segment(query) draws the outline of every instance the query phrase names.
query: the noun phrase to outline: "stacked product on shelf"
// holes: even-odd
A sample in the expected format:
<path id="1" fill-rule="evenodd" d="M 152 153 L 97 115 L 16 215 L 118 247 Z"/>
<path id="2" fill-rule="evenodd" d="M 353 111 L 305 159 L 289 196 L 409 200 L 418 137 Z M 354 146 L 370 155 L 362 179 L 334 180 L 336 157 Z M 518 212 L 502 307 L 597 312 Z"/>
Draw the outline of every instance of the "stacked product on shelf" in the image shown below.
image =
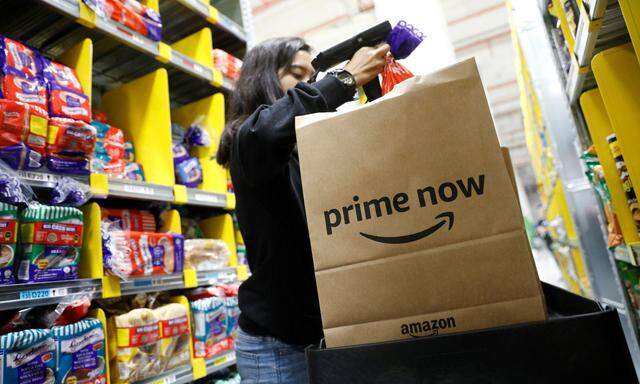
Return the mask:
<path id="1" fill-rule="evenodd" d="M 96 138 L 95 130 L 88 123 L 91 118 L 89 97 L 85 94 L 74 70 L 44 57 L 35 50 L 19 42 L 6 37 L 0 37 L 0 75 L 2 83 L 0 90 L 0 112 L 2 116 L 0 144 L 0 158 L 16 169 L 39 170 L 45 166 L 51 172 L 67 174 L 89 174 L 89 164 Z"/>
<path id="2" fill-rule="evenodd" d="M 14 271 L 14 262 L 17 256 L 17 240 L 18 232 L 18 208 L 10 204 L 0 202 L 0 285 L 12 284 L 15 282 Z"/>
<path id="3" fill-rule="evenodd" d="M 160 41 L 162 34 L 162 23 L 160 15 L 152 8 L 144 5 L 135 0 L 82 0 L 96 15 L 102 18 L 114 21 L 154 41 Z"/>
<path id="4" fill-rule="evenodd" d="M 172 123 L 172 145 L 175 179 L 176 183 L 191 188 L 196 188 L 203 182 L 203 170 L 199 158 L 190 155 L 192 149 L 199 147 L 208 147 L 211 143 L 211 139 L 207 131 L 199 122 L 202 118 L 199 118 L 186 129 L 176 123 Z"/>
<path id="5" fill-rule="evenodd" d="M 106 274 L 113 275 L 126 279 L 131 277 L 169 274 L 182 272 L 184 264 L 184 238 L 181 234 L 156 232 L 156 225 L 154 216 L 150 212 L 142 210 L 102 208 L 102 239 L 103 261 Z"/>
<path id="6" fill-rule="evenodd" d="M 233 80 L 237 80 L 239 76 L 242 65 L 242 60 L 239 59 L 223 50 L 219 49 L 213 49 L 213 67 L 218 70 L 219 70 L 227 77 Z"/>
<path id="7" fill-rule="evenodd" d="M 106 174 L 109 178 L 121 179 L 125 179 L 137 181 L 145 181 L 144 171 L 141 165 L 135 161 L 135 153 L 133 144 L 129 141 L 125 141 L 123 131 L 116 127 L 109 125 L 106 121 L 106 116 L 102 113 L 96 114 L 97 119 L 90 123 L 95 127 L 97 132 L 97 141 L 91 166 L 92 172 Z"/>
<path id="8" fill-rule="evenodd" d="M 237 295 L 237 285 L 220 285 L 192 290 L 189 294 L 194 327 L 193 341 L 195 357 L 208 359 L 233 349 L 239 314 Z"/>
<path id="9" fill-rule="evenodd" d="M 130 297 L 102 300 L 99 304 L 104 307 L 109 315 L 109 338 L 115 342 L 115 347 L 110 351 L 111 383 L 130 383 L 156 376 L 164 372 L 190 363 L 191 359 L 190 344 L 191 335 L 189 315 L 189 310 L 185 303 L 185 299 L 179 297 L 175 298 L 154 294 L 141 294 Z"/>

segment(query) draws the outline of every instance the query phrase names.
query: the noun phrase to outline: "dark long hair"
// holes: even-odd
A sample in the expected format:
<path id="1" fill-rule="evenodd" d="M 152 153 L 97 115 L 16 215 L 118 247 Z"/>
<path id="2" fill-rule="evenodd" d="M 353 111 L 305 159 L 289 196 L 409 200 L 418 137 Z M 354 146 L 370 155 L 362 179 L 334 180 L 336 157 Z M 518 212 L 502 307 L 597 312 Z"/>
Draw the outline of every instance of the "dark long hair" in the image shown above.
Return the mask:
<path id="1" fill-rule="evenodd" d="M 222 135 L 216 157 L 218 163 L 225 166 L 229 165 L 233 143 L 238 128 L 260 105 L 270 105 L 284 95 L 280 85 L 278 70 L 290 66 L 296 53 L 301 50 L 307 51 L 311 49 L 302 38 L 276 38 L 267 40 L 253 47 L 245 56 L 240 75 L 229 104 L 230 111 L 228 121 Z"/>

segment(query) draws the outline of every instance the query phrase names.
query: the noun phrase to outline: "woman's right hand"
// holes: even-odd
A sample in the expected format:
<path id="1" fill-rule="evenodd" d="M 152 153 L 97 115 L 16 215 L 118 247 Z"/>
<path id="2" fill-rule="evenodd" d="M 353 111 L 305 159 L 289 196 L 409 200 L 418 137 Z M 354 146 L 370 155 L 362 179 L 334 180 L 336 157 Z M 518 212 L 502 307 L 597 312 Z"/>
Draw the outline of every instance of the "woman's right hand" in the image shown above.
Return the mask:
<path id="1" fill-rule="evenodd" d="M 383 44 L 377 47 L 364 47 L 359 49 L 345 66 L 344 69 L 353 75 L 357 86 L 361 86 L 368 83 L 379 75 L 383 69 L 386 61 L 386 57 L 391 47 L 387 44 Z"/>

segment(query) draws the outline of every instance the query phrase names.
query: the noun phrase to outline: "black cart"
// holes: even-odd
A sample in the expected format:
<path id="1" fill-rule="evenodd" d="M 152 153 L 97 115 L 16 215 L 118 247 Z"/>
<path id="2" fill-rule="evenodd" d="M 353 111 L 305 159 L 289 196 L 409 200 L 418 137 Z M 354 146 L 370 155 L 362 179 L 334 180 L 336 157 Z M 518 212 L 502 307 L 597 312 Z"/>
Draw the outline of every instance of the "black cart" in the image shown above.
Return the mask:
<path id="1" fill-rule="evenodd" d="M 430 384 L 503 383 L 507 384 L 542 383 L 639 383 L 616 310 L 604 307 L 598 303 L 547 284 L 543 284 L 549 315 L 549 321 L 496 328 L 480 331 L 400 341 L 336 348 L 310 347 L 306 350 L 311 384 L 365 383 L 370 384 Z"/>

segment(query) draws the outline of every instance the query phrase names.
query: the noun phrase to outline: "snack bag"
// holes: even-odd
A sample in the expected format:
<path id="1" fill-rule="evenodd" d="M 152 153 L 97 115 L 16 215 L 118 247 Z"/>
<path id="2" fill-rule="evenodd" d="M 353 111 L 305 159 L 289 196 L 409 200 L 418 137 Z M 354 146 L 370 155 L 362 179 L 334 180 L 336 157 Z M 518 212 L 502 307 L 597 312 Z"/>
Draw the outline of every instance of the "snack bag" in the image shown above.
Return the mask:
<path id="1" fill-rule="evenodd" d="M 112 230 L 134 231 L 151 232 L 155 232 L 157 226 L 155 216 L 149 211 L 133 209 L 125 209 L 107 208 L 101 207 L 101 220 L 113 223 L 111 227 Z"/>
<path id="2" fill-rule="evenodd" d="M 124 178 L 126 169 L 126 162 L 121 159 L 105 161 L 102 156 L 96 154 L 94 158 L 91 161 L 91 168 L 93 172 L 102 173 L 106 174 L 108 177 L 120 179 Z"/>
<path id="3" fill-rule="evenodd" d="M 1 50 L 0 55 L 0 69 L 6 73 L 7 71 L 14 70 L 31 77 L 34 78 L 38 76 L 40 71 L 39 64 L 39 55 L 35 50 L 19 42 L 6 37 L 0 37 L 0 46 Z"/>
<path id="4" fill-rule="evenodd" d="M 97 134 L 97 143 L 95 152 L 99 155 L 107 155 L 108 157 L 107 161 L 124 159 L 124 135 L 122 130 L 104 123 L 94 121 L 90 123 L 96 128 Z"/>
<path id="5" fill-rule="evenodd" d="M 51 116 L 70 118 L 72 119 L 79 120 L 89 123 L 91 120 L 91 108 L 89 98 L 84 93 L 65 87 L 59 85 L 55 83 L 51 83 L 48 85 L 49 97 L 49 112 Z"/>
<path id="6" fill-rule="evenodd" d="M 98 319 L 88 318 L 73 324 L 53 327 L 52 332 L 55 343 L 57 359 L 56 383 L 65 384 L 106 384 L 105 337 L 102 324 Z"/>
<path id="7" fill-rule="evenodd" d="M 0 202 L 0 285 L 13 284 L 15 280 L 13 273 L 13 267 L 16 256 L 16 248 L 18 224 L 17 217 L 17 208 L 16 206 Z"/>
<path id="8" fill-rule="evenodd" d="M 123 145 L 124 153 L 124 160 L 128 162 L 135 162 L 135 155 L 133 143 L 129 141 L 125 141 Z"/>
<path id="9" fill-rule="evenodd" d="M 58 86 L 67 88 L 79 93 L 84 93 L 80 82 L 74 69 L 71 68 L 43 57 L 41 57 L 42 73 L 45 80 L 51 84 L 54 84 Z"/>
<path id="10" fill-rule="evenodd" d="M 82 243 L 83 227 L 83 213 L 76 208 L 39 205 L 34 205 L 23 210 L 20 214 L 21 246 L 21 260 L 18 272 L 18 282 L 37 282 L 77 279 L 78 267 Z"/>
<path id="11" fill-rule="evenodd" d="M 177 163 L 174 162 L 175 173 L 176 183 L 184 185 L 187 187 L 194 188 L 201 184 L 203 180 L 203 171 L 200 163 L 198 158 L 193 157 L 189 157 L 185 160 Z"/>
<path id="12" fill-rule="evenodd" d="M 190 350 L 189 345 L 190 341 L 189 330 L 189 324 L 187 310 L 182 304 L 174 303 L 157 308 L 154 311 L 160 322 L 161 346 L 161 362 L 163 370 L 169 370 L 190 362 Z"/>
<path id="13" fill-rule="evenodd" d="M 235 337 L 237 332 L 238 324 L 238 319 L 240 315 L 240 310 L 238 304 L 238 299 L 237 295 L 225 298 L 226 320 L 227 318 L 226 333 L 227 337 Z"/>
<path id="14" fill-rule="evenodd" d="M 47 110 L 47 90 L 45 84 L 39 78 L 26 76 L 25 74 L 12 68 L 8 68 L 0 75 L 2 81 L 0 85 L 0 97 L 7 99 L 31 104 Z"/>
<path id="15" fill-rule="evenodd" d="M 223 299 L 216 297 L 211 297 L 198 300 L 191 303 L 191 307 L 194 321 L 194 353 L 195 357 L 209 358 L 215 355 L 214 348 L 215 344 L 223 340 L 227 337 L 227 314 L 225 305 Z"/>
<path id="16" fill-rule="evenodd" d="M 171 233 L 162 233 L 110 230 L 110 224 L 103 224 L 102 234 L 103 238 L 103 259 L 106 272 L 124 278 L 132 276 L 147 276 L 159 274 L 169 274 L 177 272 L 182 272 L 184 259 L 184 240 L 182 235 Z"/>
<path id="17" fill-rule="evenodd" d="M 150 377 L 161 373 L 162 369 L 159 319 L 153 310 L 145 308 L 139 308 L 122 315 L 116 316 L 112 319 L 117 331 L 116 353 L 115 358 L 111 360 L 111 383 L 130 383 Z"/>
<path id="18" fill-rule="evenodd" d="M 14 332 L 0 336 L 0 357 L 1 371 L 0 382 L 7 383 L 34 384 L 55 384 L 55 344 L 50 330 L 46 329 L 31 329 L 22 331 Z"/>

